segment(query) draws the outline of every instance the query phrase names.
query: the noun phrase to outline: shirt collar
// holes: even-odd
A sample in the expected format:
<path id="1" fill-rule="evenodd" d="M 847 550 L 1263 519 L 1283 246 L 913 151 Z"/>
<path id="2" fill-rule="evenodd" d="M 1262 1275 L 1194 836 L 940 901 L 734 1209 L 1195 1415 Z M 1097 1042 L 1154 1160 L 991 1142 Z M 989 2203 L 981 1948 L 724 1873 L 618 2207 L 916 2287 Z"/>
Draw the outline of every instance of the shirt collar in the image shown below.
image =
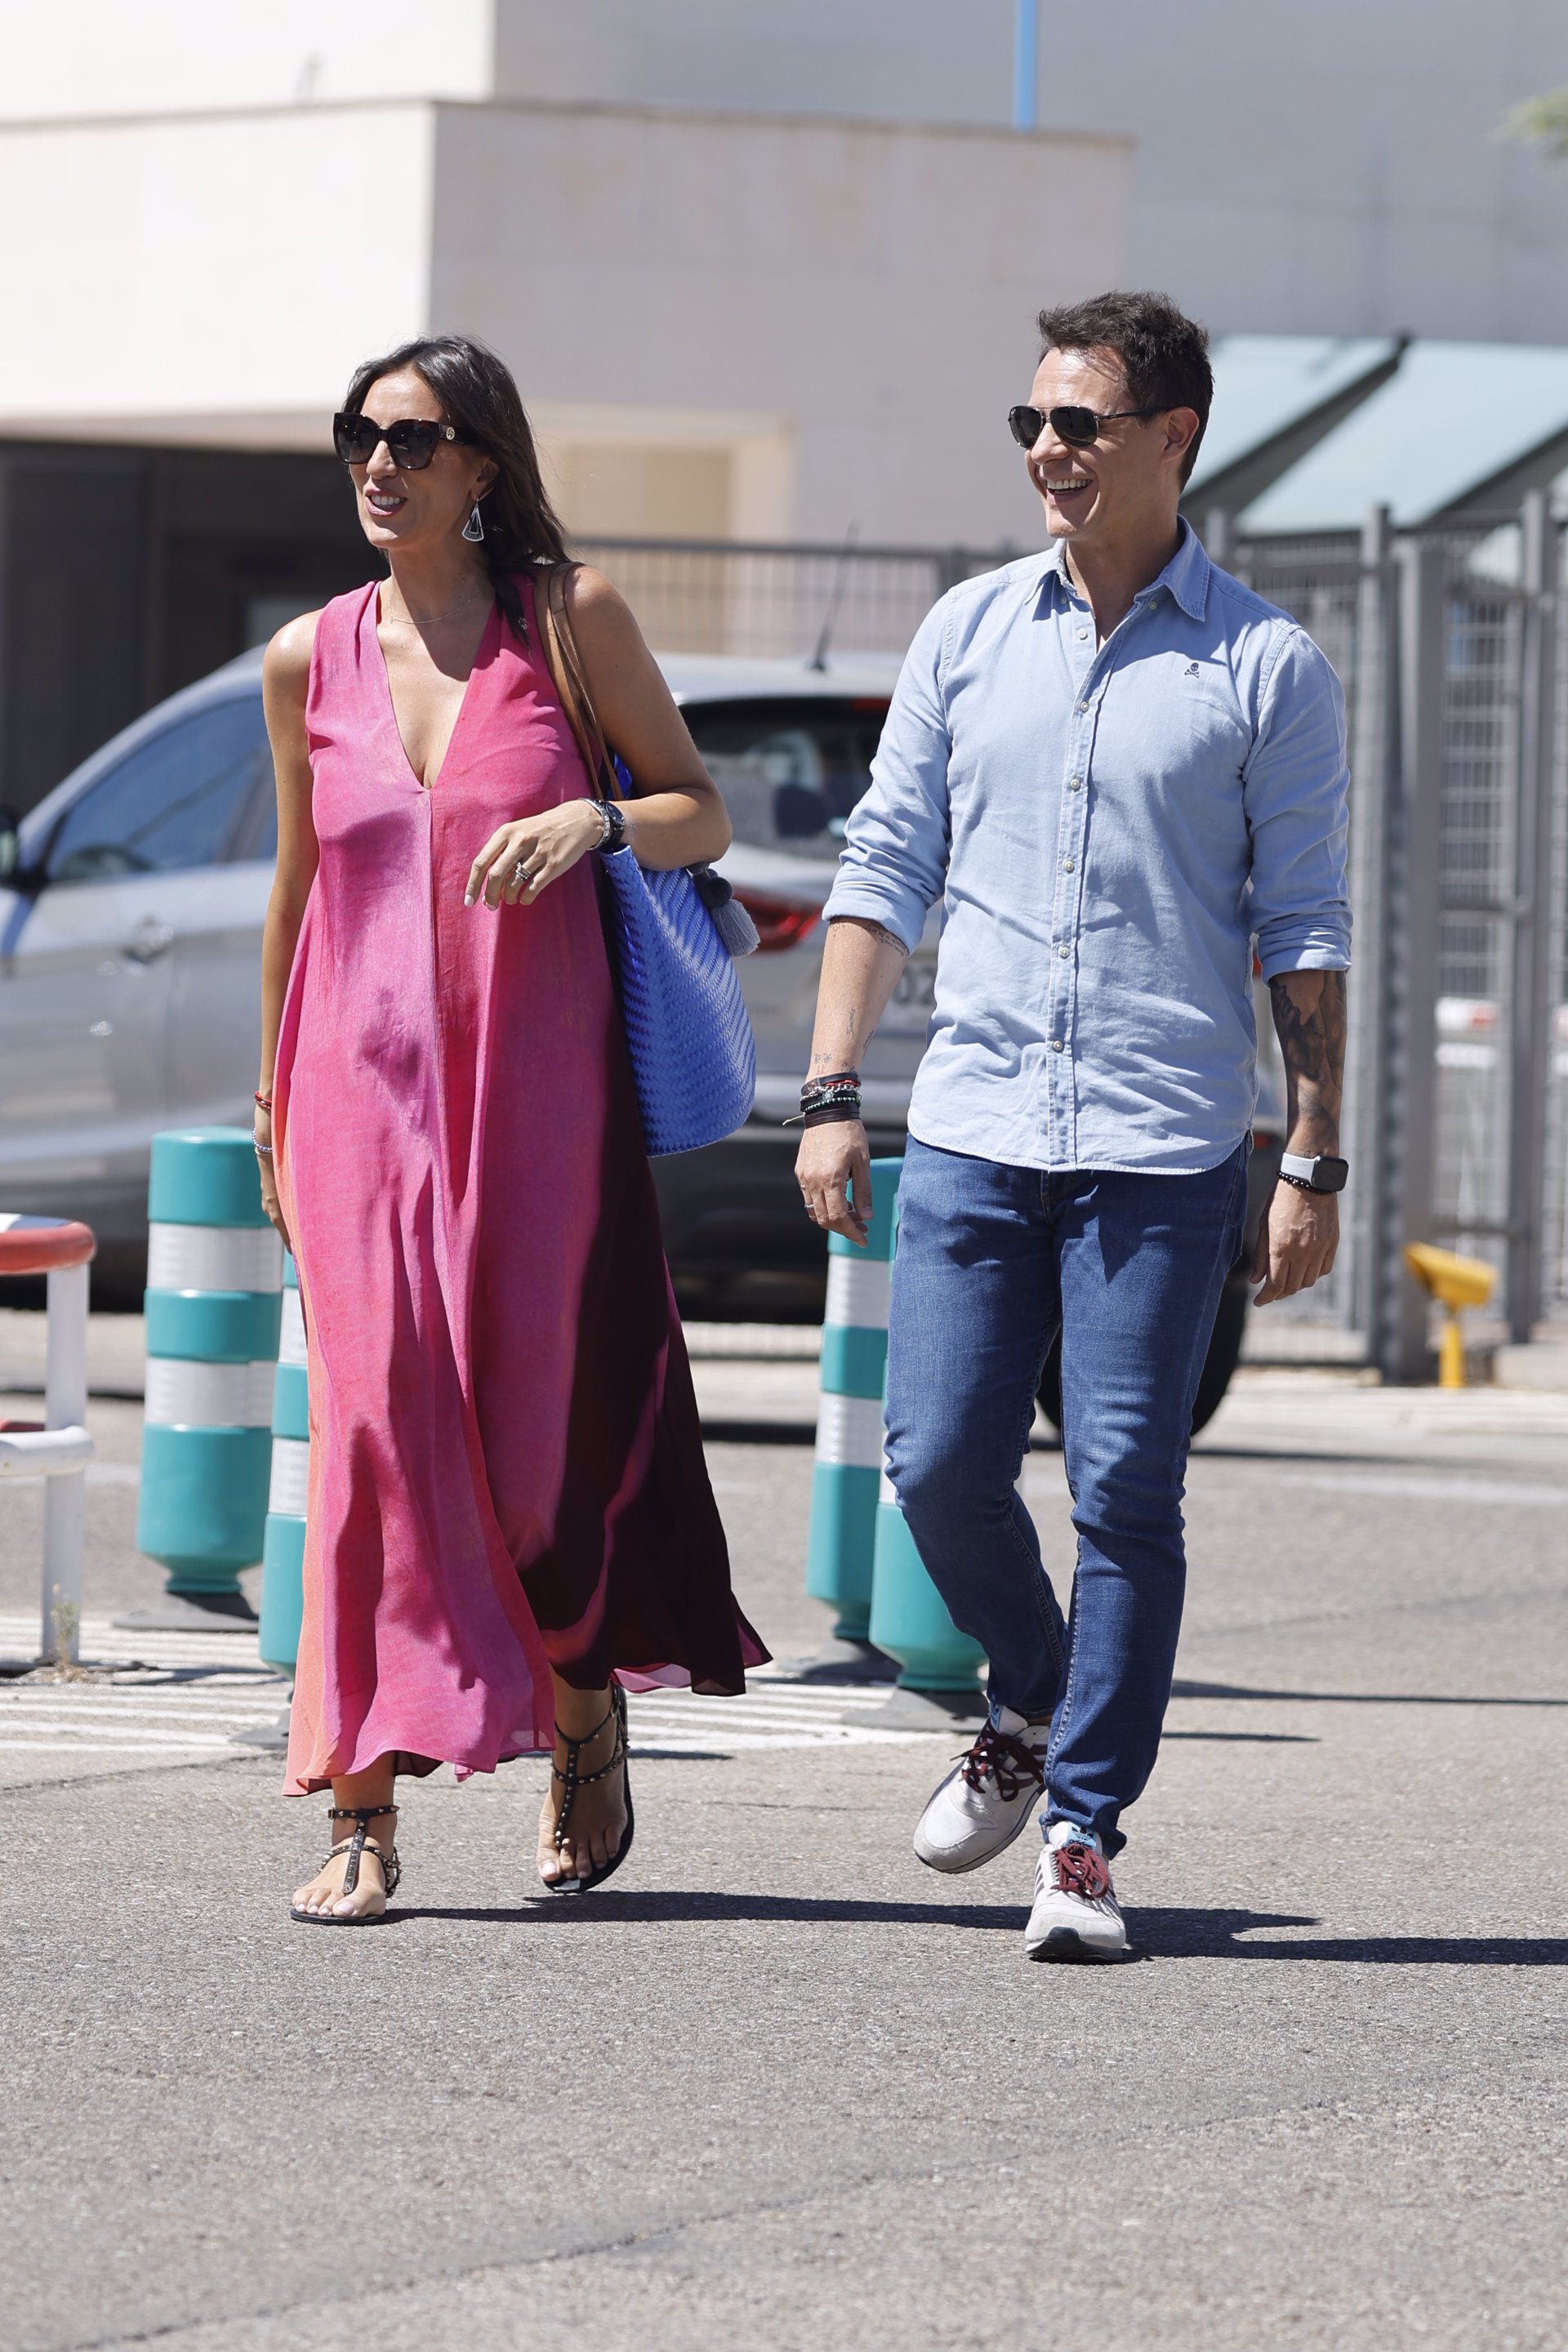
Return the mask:
<path id="1" fill-rule="evenodd" d="M 1196 532 L 1184 516 L 1179 519 L 1180 540 L 1177 550 L 1159 575 L 1133 598 L 1134 609 L 1149 604 L 1163 588 L 1190 617 L 1199 621 L 1205 616 L 1211 565 Z M 1055 579 L 1068 596 L 1076 593 L 1066 563 L 1067 541 L 1060 539 L 1052 541 L 1043 566 L 1042 580 Z"/>

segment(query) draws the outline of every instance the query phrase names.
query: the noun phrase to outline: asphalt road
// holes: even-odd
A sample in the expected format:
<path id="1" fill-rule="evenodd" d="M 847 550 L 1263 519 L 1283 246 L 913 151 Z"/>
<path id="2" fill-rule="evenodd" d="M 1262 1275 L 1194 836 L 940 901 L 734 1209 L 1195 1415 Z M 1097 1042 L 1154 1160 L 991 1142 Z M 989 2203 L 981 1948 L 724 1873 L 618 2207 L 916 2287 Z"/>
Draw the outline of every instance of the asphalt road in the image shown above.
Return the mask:
<path id="1" fill-rule="evenodd" d="M 1190 1603 L 1164 1755 L 1117 1873 L 1141 1958 L 1114 1971 L 1033 1969 L 1021 1957 L 1029 1846 L 957 1883 L 923 1872 L 908 1849 L 913 1818 L 954 1741 L 874 1735 L 877 1703 L 807 1700 L 764 1683 L 746 1701 L 633 1703 L 637 1848 L 615 1885 L 574 1906 L 529 1895 L 529 1854 L 543 1768 L 532 1760 L 458 1790 L 445 1773 L 408 1790 L 401 1841 L 407 1871 L 393 1925 L 344 1937 L 290 1926 L 285 1895 L 320 1846 L 321 1806 L 280 1801 L 276 1761 L 231 1746 L 220 1723 L 265 1715 L 276 1695 L 237 1642 L 112 1683 L 0 1685 L 5 2001 L 0 2341 L 11 2352 L 157 2342 L 161 2352 L 470 2352 L 580 2345 L 595 2352 L 928 2352 L 1048 2344 L 1066 2352 L 1560 2347 L 1568 2336 L 1565 2258 L 1563 1757 L 1568 1728 L 1568 1399 L 1377 1391 L 1322 1375 L 1247 1374 L 1194 1454 L 1189 1485 Z M 700 1367 L 710 1423 L 771 1437 L 710 1446 L 742 1600 L 782 1658 L 816 1645 L 825 1620 L 802 1593 L 811 1370 L 788 1359 Z M 109 1613 L 159 1589 L 132 1549 L 138 1407 L 100 1399 L 89 1505 L 89 1652 Z M 26 1617 L 37 1594 L 37 1489 L 16 1487 L 0 1518 L 0 1620 Z M 1059 1454 L 1034 1453 L 1026 1490 L 1057 1559 L 1070 1557 Z"/>

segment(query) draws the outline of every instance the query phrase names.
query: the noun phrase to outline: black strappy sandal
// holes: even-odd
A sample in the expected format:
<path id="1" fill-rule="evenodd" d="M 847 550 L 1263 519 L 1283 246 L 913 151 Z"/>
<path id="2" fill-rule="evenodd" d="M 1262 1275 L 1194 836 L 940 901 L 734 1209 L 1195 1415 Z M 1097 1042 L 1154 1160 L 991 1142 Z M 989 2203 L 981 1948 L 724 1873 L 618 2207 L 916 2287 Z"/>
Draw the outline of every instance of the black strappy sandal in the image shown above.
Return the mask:
<path id="1" fill-rule="evenodd" d="M 329 1820 L 349 1819 L 356 1822 L 353 1837 L 335 1843 L 321 1868 L 346 1851 L 348 1857 L 342 1885 L 333 1901 L 353 1894 L 357 1886 L 362 1860 L 367 1846 L 382 1864 L 386 1902 L 390 1901 L 401 1879 L 401 1866 L 395 1843 L 387 1851 L 368 1836 L 368 1822 L 397 1812 L 395 1806 L 329 1809 Z M 378 1924 L 387 1916 L 385 1907 L 379 1913 L 344 1915 L 330 1911 L 307 1911 L 291 1906 L 290 1918 L 302 1924 L 345 1927 Z"/>
<path id="2" fill-rule="evenodd" d="M 541 1881 L 547 1890 L 559 1895 L 581 1895 L 604 1883 L 622 1864 L 631 1848 L 635 1831 L 635 1818 L 629 1784 L 628 1743 L 626 1697 L 621 1685 L 613 1684 L 610 1711 L 590 1733 L 575 1740 L 562 1736 L 566 1748 L 566 1765 L 564 1772 L 552 1763 L 552 1777 L 562 1782 L 564 1792 L 552 1839 L 558 1853 L 563 1848 L 578 1790 L 607 1776 L 619 1766 L 626 1770 L 625 1793 L 626 1822 L 617 1851 L 608 1862 L 584 1876 Z M 577 1763 L 581 1754 L 613 1719 L 617 1728 L 611 1758 L 595 1772 L 582 1773 Z"/>

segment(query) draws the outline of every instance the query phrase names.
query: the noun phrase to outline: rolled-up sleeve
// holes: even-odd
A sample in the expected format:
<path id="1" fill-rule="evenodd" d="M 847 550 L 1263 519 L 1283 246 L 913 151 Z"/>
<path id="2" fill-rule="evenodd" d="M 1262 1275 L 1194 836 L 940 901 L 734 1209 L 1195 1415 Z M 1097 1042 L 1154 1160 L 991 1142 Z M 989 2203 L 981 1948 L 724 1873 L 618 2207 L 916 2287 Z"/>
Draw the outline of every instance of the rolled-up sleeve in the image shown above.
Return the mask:
<path id="1" fill-rule="evenodd" d="M 897 684 L 872 769 L 869 787 L 848 818 L 837 876 L 824 910 L 826 920 L 847 915 L 881 923 L 912 950 L 921 936 L 928 909 L 942 895 L 950 849 L 948 768 L 952 746 L 940 677 L 948 615 L 945 599 L 934 606 L 913 640 Z"/>
<path id="2" fill-rule="evenodd" d="M 1339 678 L 1319 647 L 1298 627 L 1289 627 L 1263 684 L 1257 739 L 1244 774 L 1244 801 L 1253 852 L 1249 916 L 1265 979 L 1293 970 L 1347 970 L 1350 964 L 1351 915 L 1347 891 L 1348 776 L 1344 702 Z"/>

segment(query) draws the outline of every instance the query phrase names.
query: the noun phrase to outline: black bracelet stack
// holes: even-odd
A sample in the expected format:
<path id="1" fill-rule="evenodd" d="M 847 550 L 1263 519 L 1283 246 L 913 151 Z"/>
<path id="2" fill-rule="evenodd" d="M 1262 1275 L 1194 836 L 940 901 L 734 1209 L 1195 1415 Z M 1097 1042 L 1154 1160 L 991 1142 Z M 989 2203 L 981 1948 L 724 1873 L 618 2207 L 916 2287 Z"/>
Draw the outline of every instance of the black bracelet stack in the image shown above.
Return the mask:
<path id="1" fill-rule="evenodd" d="M 624 813 L 617 803 L 605 799 L 597 803 L 601 824 L 601 838 L 597 846 L 601 854 L 613 855 L 626 845 L 626 829 Z"/>
<path id="2" fill-rule="evenodd" d="M 783 1124 L 799 1124 L 805 1128 L 829 1123 L 860 1120 L 862 1109 L 859 1074 L 853 1070 L 808 1080 L 801 1089 L 801 1112 Z"/>

